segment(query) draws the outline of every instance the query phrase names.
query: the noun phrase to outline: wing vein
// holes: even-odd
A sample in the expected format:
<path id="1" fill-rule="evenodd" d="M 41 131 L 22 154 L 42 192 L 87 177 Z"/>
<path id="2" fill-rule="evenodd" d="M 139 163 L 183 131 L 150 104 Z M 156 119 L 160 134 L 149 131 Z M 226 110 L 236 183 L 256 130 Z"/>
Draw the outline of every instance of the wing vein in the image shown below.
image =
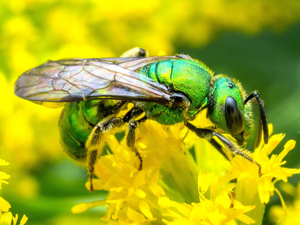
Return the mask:
<path id="1" fill-rule="evenodd" d="M 160 103 L 160 104 L 171 101 L 172 94 L 164 84 L 161 84 L 139 73 L 138 70 L 144 66 L 159 61 L 173 59 L 177 56 L 158 56 L 160 57 L 138 58 L 110 58 L 98 59 L 94 58 L 86 59 L 69 59 L 54 61 L 49 61 L 39 66 L 27 71 L 19 77 L 15 84 L 15 92 L 17 96 L 31 101 L 44 103 L 45 102 L 75 102 L 79 101 L 103 98 L 142 101 L 148 101 Z"/>

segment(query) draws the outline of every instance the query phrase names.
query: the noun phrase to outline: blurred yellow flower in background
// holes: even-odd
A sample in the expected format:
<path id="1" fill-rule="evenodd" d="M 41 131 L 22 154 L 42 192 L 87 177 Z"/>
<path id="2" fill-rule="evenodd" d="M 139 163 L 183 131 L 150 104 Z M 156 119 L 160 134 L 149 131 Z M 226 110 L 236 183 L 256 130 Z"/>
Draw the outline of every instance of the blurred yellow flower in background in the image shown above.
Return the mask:
<path id="1" fill-rule="evenodd" d="M 292 197 L 293 197 L 293 202 L 287 202 L 287 206 L 284 205 L 280 206 L 276 205 L 271 207 L 270 211 L 268 216 L 270 219 L 274 224 L 283 225 L 295 224 L 299 224 L 300 218 L 299 209 L 300 211 L 300 184 L 299 181 L 297 187 L 295 187 L 289 183 L 281 183 L 281 187 L 284 191 L 287 194 Z"/>
<path id="2" fill-rule="evenodd" d="M 9 202 L 8 202 L 0 196 L 0 225 L 12 225 L 10 224 L 16 225 L 18 220 L 18 215 L 17 213 L 14 217 L 12 214 L 9 210 L 10 210 L 11 206 Z M 0 191 L 2 188 L 2 183 L 7 184 L 9 183 L 4 180 L 10 178 L 10 176 L 4 172 L 0 171 Z M 28 219 L 24 214 L 19 224 L 22 225 L 24 225 L 27 221 Z M 6 166 L 10 164 L 2 159 L 0 159 L 0 166 Z"/>

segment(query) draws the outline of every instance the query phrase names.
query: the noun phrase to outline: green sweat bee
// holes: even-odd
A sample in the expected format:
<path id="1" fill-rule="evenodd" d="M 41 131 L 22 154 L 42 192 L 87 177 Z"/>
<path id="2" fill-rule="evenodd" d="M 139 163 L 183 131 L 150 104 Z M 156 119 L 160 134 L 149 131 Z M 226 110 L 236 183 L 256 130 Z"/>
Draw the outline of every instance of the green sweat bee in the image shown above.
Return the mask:
<path id="1" fill-rule="evenodd" d="M 59 123 L 62 144 L 67 154 L 76 161 L 86 163 L 91 185 L 90 189 L 93 190 L 92 182 L 94 171 L 94 166 L 101 151 L 98 145 L 105 132 L 116 129 L 128 124 L 129 129 L 126 136 L 128 147 L 134 151 L 140 162 L 138 170 L 142 170 L 143 164 L 143 159 L 135 147 L 135 131 L 139 123 L 149 119 L 164 125 L 171 125 L 183 122 L 188 129 L 207 140 L 219 151 L 224 155 L 222 148 L 224 147 L 234 154 L 238 154 L 257 165 L 261 176 L 261 166 L 250 157 L 242 152 L 229 140 L 219 133 L 227 133 L 236 139 L 238 145 L 243 146 L 253 129 L 251 101 L 257 102 L 259 109 L 259 131 L 257 137 L 258 141 L 264 134 L 264 143 L 268 142 L 268 130 L 266 114 L 263 103 L 257 91 L 253 92 L 246 96 L 240 83 L 231 78 L 224 75 L 214 75 L 204 64 L 185 55 L 146 57 L 146 50 L 139 48 L 135 48 L 128 51 L 118 58 L 69 59 L 54 61 L 49 61 L 22 74 L 15 83 L 15 94 L 22 98 L 44 106 L 55 107 L 64 106 Z M 217 132 L 215 128 L 208 129 L 198 128 L 189 122 L 193 120 L 198 113 L 207 108 L 207 116 L 210 120 L 221 132 Z M 119 112 L 129 104 L 134 104 L 122 117 L 118 116 Z"/>

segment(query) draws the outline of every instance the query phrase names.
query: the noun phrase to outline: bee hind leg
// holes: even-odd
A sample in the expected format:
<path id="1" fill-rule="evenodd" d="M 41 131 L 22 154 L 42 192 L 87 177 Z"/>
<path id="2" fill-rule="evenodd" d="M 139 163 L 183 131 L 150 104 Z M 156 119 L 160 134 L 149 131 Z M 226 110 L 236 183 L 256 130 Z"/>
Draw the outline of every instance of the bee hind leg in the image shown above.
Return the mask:
<path id="1" fill-rule="evenodd" d="M 144 49 L 142 48 L 137 47 L 133 48 L 127 51 L 120 56 L 122 57 L 146 57 L 148 56 L 148 52 Z"/>
<path id="2" fill-rule="evenodd" d="M 125 124 L 124 123 L 123 119 L 120 117 L 113 117 L 108 120 L 104 122 L 102 122 L 102 121 L 95 126 L 89 136 L 87 141 L 86 142 L 85 146 L 87 150 L 87 168 L 89 175 L 90 187 L 90 191 L 93 191 L 93 184 L 94 170 L 94 166 L 100 153 L 102 148 L 101 143 L 101 139 L 104 133 L 116 128 L 120 127 Z"/>

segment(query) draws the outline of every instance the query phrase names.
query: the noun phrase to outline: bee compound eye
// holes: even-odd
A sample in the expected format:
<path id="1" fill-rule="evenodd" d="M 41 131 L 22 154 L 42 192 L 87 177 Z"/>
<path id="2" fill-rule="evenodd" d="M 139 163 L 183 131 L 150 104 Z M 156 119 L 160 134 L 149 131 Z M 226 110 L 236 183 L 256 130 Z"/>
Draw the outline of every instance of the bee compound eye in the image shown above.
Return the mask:
<path id="1" fill-rule="evenodd" d="M 243 132 L 244 128 L 244 123 L 242 115 L 238 108 L 237 103 L 235 99 L 229 96 L 230 97 L 227 97 L 225 105 L 225 111 L 226 123 L 229 130 L 233 136 L 236 136 Z"/>

